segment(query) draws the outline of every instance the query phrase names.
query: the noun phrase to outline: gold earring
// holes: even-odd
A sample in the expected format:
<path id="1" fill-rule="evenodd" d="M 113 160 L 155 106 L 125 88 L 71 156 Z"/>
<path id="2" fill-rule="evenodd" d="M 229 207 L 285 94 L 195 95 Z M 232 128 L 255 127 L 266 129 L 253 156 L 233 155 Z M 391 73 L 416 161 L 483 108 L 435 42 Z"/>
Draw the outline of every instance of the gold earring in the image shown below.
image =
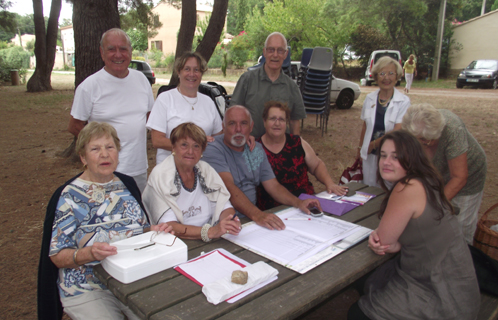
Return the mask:
<path id="1" fill-rule="evenodd" d="M 203 156 L 203 154 L 201 154 L 201 159 Z"/>
<path id="2" fill-rule="evenodd" d="M 173 150 L 172 155 L 175 156 L 175 152 Z"/>

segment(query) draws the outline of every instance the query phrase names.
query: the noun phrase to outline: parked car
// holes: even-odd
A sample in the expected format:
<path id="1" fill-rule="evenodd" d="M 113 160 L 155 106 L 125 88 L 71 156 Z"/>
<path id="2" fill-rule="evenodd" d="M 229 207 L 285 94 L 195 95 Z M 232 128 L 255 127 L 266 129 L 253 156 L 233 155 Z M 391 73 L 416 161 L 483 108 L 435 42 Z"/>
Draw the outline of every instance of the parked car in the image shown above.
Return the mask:
<path id="1" fill-rule="evenodd" d="M 361 91 L 359 85 L 353 82 L 338 78 L 332 76 L 331 90 L 330 95 L 330 101 L 336 105 L 340 109 L 347 109 L 351 108 L 355 100 L 359 98 Z"/>
<path id="2" fill-rule="evenodd" d="M 371 72 L 373 66 L 381 57 L 385 56 L 389 56 L 394 59 L 396 60 L 403 66 L 401 55 L 401 53 L 397 50 L 377 50 L 372 52 L 370 57 L 368 61 L 369 61 L 369 63 L 365 72 L 366 85 L 370 87 L 374 81 L 375 83 L 375 81 Z M 400 81 L 398 81 L 396 85 L 400 85 Z"/>
<path id="3" fill-rule="evenodd" d="M 152 86 L 156 81 L 156 80 L 154 72 L 148 63 L 144 61 L 136 60 L 131 60 L 131 62 L 129 66 L 129 68 L 134 69 L 140 71 L 146 76 Z"/>
<path id="4" fill-rule="evenodd" d="M 457 79 L 456 86 L 458 88 L 462 88 L 465 86 L 479 86 L 497 89 L 498 83 L 498 60 L 474 60 L 459 74 Z"/>

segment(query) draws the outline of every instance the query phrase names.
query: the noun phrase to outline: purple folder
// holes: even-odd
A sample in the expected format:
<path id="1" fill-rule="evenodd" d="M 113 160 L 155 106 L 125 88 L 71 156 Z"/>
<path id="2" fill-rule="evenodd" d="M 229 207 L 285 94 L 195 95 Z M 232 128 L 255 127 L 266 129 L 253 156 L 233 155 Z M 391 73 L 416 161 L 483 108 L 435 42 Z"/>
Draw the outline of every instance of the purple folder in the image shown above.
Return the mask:
<path id="1" fill-rule="evenodd" d="M 308 199 L 318 199 L 322 208 L 324 212 L 335 215 L 340 216 L 341 216 L 359 206 L 359 204 L 345 203 L 339 203 L 332 200 L 325 199 L 317 197 L 313 195 L 303 194 L 299 195 L 299 199 L 303 200 Z"/>

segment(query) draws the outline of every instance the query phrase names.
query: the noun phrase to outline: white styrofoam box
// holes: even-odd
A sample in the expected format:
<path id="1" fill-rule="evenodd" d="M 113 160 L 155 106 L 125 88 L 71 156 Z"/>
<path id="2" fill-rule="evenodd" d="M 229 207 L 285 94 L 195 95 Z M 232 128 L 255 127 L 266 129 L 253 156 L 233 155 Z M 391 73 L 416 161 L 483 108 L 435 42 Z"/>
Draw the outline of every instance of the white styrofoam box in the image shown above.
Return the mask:
<path id="1" fill-rule="evenodd" d="M 168 233 L 163 232 L 157 235 L 153 241 L 157 244 L 136 251 L 135 248 L 139 248 L 150 244 L 151 235 L 154 233 L 150 232 L 144 234 L 135 236 L 127 239 L 114 242 L 109 245 L 118 247 L 118 254 L 108 257 L 101 262 L 104 269 L 113 277 L 122 283 L 127 284 L 172 267 L 176 265 L 187 261 L 187 245 L 177 237 L 173 246 L 167 246 L 162 244 L 173 244 L 174 236 Z"/>

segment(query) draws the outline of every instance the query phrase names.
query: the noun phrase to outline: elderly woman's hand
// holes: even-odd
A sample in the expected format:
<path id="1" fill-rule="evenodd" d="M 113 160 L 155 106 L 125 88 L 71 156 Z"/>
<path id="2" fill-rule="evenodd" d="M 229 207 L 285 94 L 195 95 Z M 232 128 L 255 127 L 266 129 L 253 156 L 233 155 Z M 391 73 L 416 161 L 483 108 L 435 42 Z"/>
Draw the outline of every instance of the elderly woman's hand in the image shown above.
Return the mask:
<path id="1" fill-rule="evenodd" d="M 386 251 L 390 248 L 390 245 L 381 245 L 379 236 L 378 235 L 375 229 L 370 234 L 368 242 L 368 247 L 375 253 L 379 255 L 385 255 Z"/>
<path id="2" fill-rule="evenodd" d="M 247 145 L 249 146 L 249 150 L 252 152 L 254 149 L 256 145 L 255 137 L 251 135 L 250 135 L 248 139 L 247 140 Z"/>
<path id="3" fill-rule="evenodd" d="M 208 236 L 210 239 L 217 238 L 221 237 L 223 234 L 227 234 L 238 235 L 241 229 L 241 225 L 239 217 L 234 216 L 235 213 L 232 214 L 225 215 L 222 217 L 220 217 L 219 223 L 215 226 L 210 228 L 208 232 Z"/>
<path id="4" fill-rule="evenodd" d="M 174 234 L 173 227 L 169 225 L 166 223 L 161 223 L 157 225 L 152 225 L 150 229 L 151 231 L 162 232 Z"/>
<path id="5" fill-rule="evenodd" d="M 117 253 L 117 248 L 105 242 L 96 242 L 91 246 L 89 247 L 91 256 L 96 260 L 100 261 L 104 259 L 109 256 L 118 254 Z"/>

